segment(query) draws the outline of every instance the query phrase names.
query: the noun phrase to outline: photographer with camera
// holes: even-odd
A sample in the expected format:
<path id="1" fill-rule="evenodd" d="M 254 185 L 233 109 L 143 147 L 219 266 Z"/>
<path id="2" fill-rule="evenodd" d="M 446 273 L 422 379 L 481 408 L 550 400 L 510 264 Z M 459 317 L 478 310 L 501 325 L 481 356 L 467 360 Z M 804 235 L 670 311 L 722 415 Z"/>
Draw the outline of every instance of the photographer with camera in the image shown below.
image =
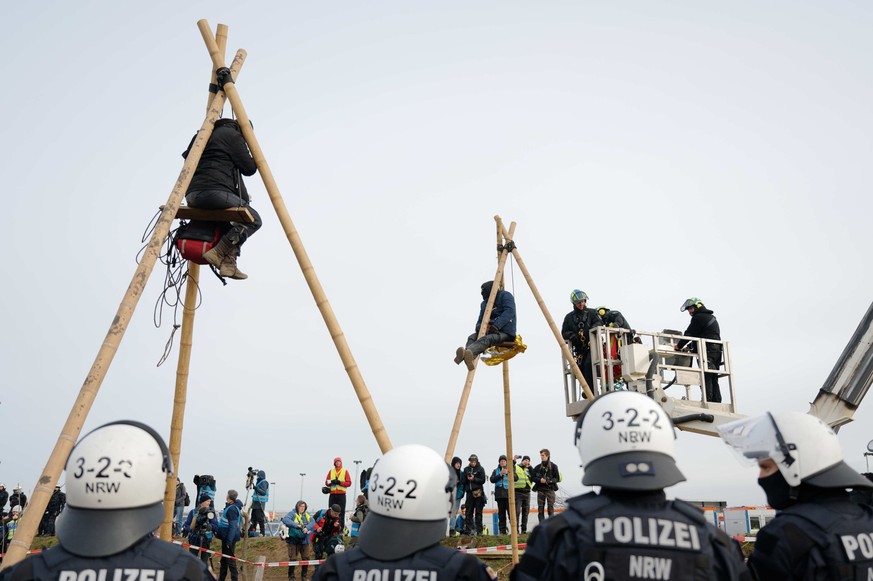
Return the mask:
<path id="1" fill-rule="evenodd" d="M 330 508 L 318 512 L 323 513 L 319 516 L 316 512 L 316 522 L 313 528 L 315 534 L 313 542 L 313 548 L 315 559 L 321 559 L 334 553 L 338 545 L 343 545 L 342 536 L 344 527 L 339 504 L 333 504 Z"/>
<path id="2" fill-rule="evenodd" d="M 465 504 L 467 508 L 465 525 L 463 533 L 468 535 L 475 534 L 481 535 L 483 530 L 483 511 L 486 500 L 484 486 L 487 478 L 484 468 L 480 465 L 476 454 L 470 454 L 469 463 L 464 469 L 462 474 L 467 493 Z"/>
<path id="3" fill-rule="evenodd" d="M 269 496 L 269 483 L 266 479 L 265 471 L 261 470 L 256 471 L 249 466 L 246 485 L 250 489 L 254 480 L 251 510 L 251 522 L 253 529 L 256 525 L 260 530 L 260 536 L 265 536 L 265 528 L 266 522 L 265 511 Z"/>
<path id="4" fill-rule="evenodd" d="M 193 481 L 196 487 L 196 498 L 199 499 L 205 494 L 209 496 L 210 502 L 210 508 L 214 508 L 214 501 L 216 494 L 216 483 L 215 478 L 211 475 L 195 475 Z"/>
<path id="5" fill-rule="evenodd" d="M 548 517 L 554 516 L 554 508 L 558 484 L 561 480 L 561 476 L 557 465 L 550 461 L 550 451 L 544 448 L 540 451 L 541 461 L 531 472 L 531 479 L 534 483 L 533 490 L 537 492 L 538 518 L 541 523 L 544 519 L 544 512 L 547 504 Z"/>
<path id="6" fill-rule="evenodd" d="M 294 510 L 286 514 L 282 519 L 282 523 L 288 527 L 288 532 L 285 540 L 288 545 L 288 555 L 290 562 L 299 560 L 308 561 L 310 557 L 310 539 L 315 523 L 312 516 L 307 512 L 308 506 L 305 501 L 299 500 L 296 504 Z M 288 581 L 295 581 L 295 566 L 288 566 Z M 308 565 L 301 565 L 301 581 L 307 581 L 307 575 Z"/>
<path id="7" fill-rule="evenodd" d="M 210 505 L 212 501 L 207 494 L 202 494 L 199 498 L 197 510 L 190 510 L 183 528 L 183 535 L 187 536 L 191 553 L 199 556 L 204 563 L 209 562 L 210 554 L 195 547 L 210 549 L 214 533 L 218 526 L 214 510 Z"/>

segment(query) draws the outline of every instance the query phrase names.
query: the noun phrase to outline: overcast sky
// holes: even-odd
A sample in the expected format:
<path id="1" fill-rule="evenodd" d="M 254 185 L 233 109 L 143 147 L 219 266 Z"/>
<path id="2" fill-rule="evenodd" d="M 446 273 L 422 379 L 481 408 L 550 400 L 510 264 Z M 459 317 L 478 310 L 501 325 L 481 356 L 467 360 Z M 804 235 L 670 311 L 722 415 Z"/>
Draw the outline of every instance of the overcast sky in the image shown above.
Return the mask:
<path id="1" fill-rule="evenodd" d="M 476 321 L 480 284 L 495 274 L 494 214 L 518 223 L 515 241 L 552 314 L 559 322 L 570 309 L 569 291 L 585 289 L 592 304 L 618 308 L 638 330 L 685 329 L 689 317 L 678 309 L 687 296 L 699 296 L 715 313 L 732 350 L 739 411 L 806 410 L 871 302 L 870 264 L 873 6 L 866 2 L 332 2 L 105 2 L 12 3 L 4 8 L 0 37 L 5 57 L 2 105 L 6 138 L 0 144 L 6 193 L 7 247 L 0 297 L 5 323 L 0 345 L 1 483 L 33 489 L 134 272 L 142 233 L 175 184 L 189 139 L 202 122 L 211 63 L 196 26 L 197 19 L 229 24 L 228 56 L 243 47 L 249 52 L 237 86 L 286 203 L 394 444 L 421 443 L 444 452 L 466 374 L 451 358 Z M 211 274 L 203 277 L 203 301 L 197 314 L 180 473 L 189 486 L 194 473 L 213 473 L 221 490 L 241 487 L 248 465 L 266 470 L 281 511 L 302 496 L 313 506 L 324 502 L 319 489 L 334 456 L 370 465 L 380 452 L 258 175 L 246 181 L 265 226 L 245 247 L 240 265 L 251 279 L 222 286 Z M 583 491 L 572 423 L 565 415 L 559 350 L 517 266 L 506 277 L 517 299 L 519 330 L 530 349 L 511 363 L 514 451 L 531 455 L 548 446 L 571 494 Z M 165 274 L 156 268 L 84 428 L 123 418 L 142 420 L 169 437 L 178 340 L 168 363 L 155 367 L 171 331 L 171 311 L 157 330 L 152 319 Z M 748 505 L 765 502 L 753 468 L 742 468 L 721 440 L 680 432 L 678 462 L 689 481 L 670 489 L 670 495 Z M 489 471 L 504 448 L 501 368 L 479 367 L 456 453 L 477 453 Z M 873 438 L 871 403 L 867 401 L 840 435 L 848 463 L 863 472 L 865 444 Z"/>

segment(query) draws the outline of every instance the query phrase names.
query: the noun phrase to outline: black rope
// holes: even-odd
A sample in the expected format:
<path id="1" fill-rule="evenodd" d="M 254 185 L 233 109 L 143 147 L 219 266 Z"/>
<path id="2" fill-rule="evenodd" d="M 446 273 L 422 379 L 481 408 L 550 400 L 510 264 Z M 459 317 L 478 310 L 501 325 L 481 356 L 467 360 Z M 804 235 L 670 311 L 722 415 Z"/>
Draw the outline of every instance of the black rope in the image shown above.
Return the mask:
<path id="1" fill-rule="evenodd" d="M 173 341 L 176 331 L 182 326 L 178 324 L 174 324 L 170 337 L 165 345 L 164 352 L 157 365 L 158 368 L 166 361 L 170 354 L 172 350 Z"/>
<path id="2" fill-rule="evenodd" d="M 209 86 L 209 92 L 213 94 L 217 94 L 219 87 L 218 85 L 214 83 L 210 83 Z"/>
<path id="3" fill-rule="evenodd" d="M 164 281 L 153 310 L 153 321 L 156 328 L 160 328 L 163 322 L 164 306 L 171 308 L 173 312 L 173 328 L 157 366 L 161 366 L 167 359 L 172 351 L 175 333 L 181 326 L 179 322 L 179 309 L 184 306 L 182 289 L 188 278 L 188 261 L 183 259 L 175 243 L 180 229 L 188 224 L 182 219 L 178 227 L 169 231 L 167 236 L 161 244 L 162 250 L 157 258 L 165 267 Z M 158 211 L 148 224 L 141 239 L 144 245 L 137 253 L 136 260 L 139 264 L 157 225 L 158 219 L 162 212 Z M 202 294 L 198 283 L 197 288 L 197 299 L 194 306 L 195 311 L 202 302 Z M 226 286 L 227 283 L 212 266 L 214 272 Z"/>

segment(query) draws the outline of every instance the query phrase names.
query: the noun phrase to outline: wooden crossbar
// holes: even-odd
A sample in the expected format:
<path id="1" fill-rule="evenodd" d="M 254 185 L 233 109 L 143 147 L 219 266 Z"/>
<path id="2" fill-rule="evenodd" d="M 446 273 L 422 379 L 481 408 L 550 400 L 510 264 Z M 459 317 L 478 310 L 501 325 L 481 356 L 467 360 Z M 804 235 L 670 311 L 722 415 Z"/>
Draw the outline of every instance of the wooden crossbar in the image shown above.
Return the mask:
<path id="1" fill-rule="evenodd" d="M 216 210 L 212 209 L 193 208 L 186 206 L 180 206 L 175 217 L 177 219 L 181 219 L 222 222 L 230 222 L 253 223 L 254 219 L 247 207 L 236 207 Z M 163 211 L 163 205 L 159 208 Z"/>

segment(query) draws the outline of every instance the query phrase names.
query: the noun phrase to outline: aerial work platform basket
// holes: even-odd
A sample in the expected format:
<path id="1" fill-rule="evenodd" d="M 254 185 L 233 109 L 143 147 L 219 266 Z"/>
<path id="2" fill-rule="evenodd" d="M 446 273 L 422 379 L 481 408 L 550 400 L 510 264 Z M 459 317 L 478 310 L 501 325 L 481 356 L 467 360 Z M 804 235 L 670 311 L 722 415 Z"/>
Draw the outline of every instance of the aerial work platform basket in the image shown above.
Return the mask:
<path id="1" fill-rule="evenodd" d="M 635 331 L 640 342 L 634 342 L 627 329 L 600 326 L 591 330 L 591 362 L 594 385 L 590 385 L 595 397 L 611 391 L 626 389 L 640 392 L 655 398 L 669 414 L 678 428 L 717 437 L 716 426 L 741 417 L 737 412 L 729 343 L 685 336 L 673 331 L 657 332 Z M 562 355 L 566 411 L 568 417 L 577 418 L 589 403 L 570 368 L 568 360 Z M 720 385 L 726 400 L 720 403 L 706 401 L 705 373 L 713 373 L 727 380 L 727 385 Z M 708 369 L 707 344 L 719 344 L 723 351 L 722 362 L 718 369 Z M 680 396 L 667 395 L 666 389 L 683 387 L 685 392 Z M 684 350 L 675 349 L 681 343 L 689 342 Z"/>

